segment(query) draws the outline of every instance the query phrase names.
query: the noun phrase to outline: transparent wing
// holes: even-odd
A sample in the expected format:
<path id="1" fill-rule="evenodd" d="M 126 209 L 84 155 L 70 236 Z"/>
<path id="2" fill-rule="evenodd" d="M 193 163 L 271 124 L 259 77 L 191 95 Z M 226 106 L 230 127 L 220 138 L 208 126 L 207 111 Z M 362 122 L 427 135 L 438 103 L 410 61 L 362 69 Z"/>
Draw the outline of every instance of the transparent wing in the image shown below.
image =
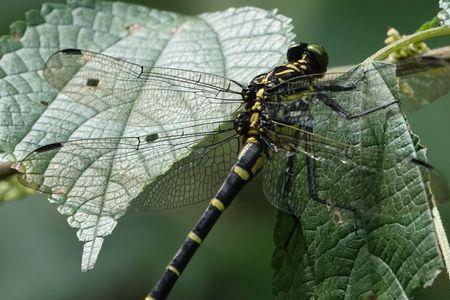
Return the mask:
<path id="1" fill-rule="evenodd" d="M 426 162 L 422 160 L 413 158 L 411 161 L 414 165 L 420 166 L 422 171 L 430 182 L 430 188 L 433 195 L 433 199 L 439 204 L 448 204 L 450 201 L 450 188 L 447 180 L 444 175 L 431 165 Z"/>
<path id="2" fill-rule="evenodd" d="M 393 103 L 397 101 L 393 95 L 385 95 L 375 104 L 366 103 L 355 106 L 354 100 L 367 98 L 369 93 L 377 92 L 377 86 L 384 88 L 387 82 L 381 78 L 389 75 L 391 69 L 395 68 L 395 74 L 400 84 L 400 90 L 402 94 L 402 105 L 407 109 L 413 109 L 418 108 L 447 94 L 450 89 L 450 65 L 446 60 L 435 57 L 414 57 L 400 61 L 395 64 L 385 63 L 380 63 L 375 67 L 362 65 L 348 72 L 319 74 L 315 74 L 296 77 L 275 86 L 268 93 L 269 101 L 268 105 L 271 116 L 278 116 L 287 111 L 295 111 L 302 100 L 311 103 L 323 102 L 327 100 L 334 101 L 337 105 L 351 114 L 355 115 L 370 111 Z"/>
<path id="3" fill-rule="evenodd" d="M 305 179 L 306 175 L 305 157 L 295 151 L 289 151 L 283 148 L 279 148 L 276 152 L 271 153 L 270 157 L 267 161 L 264 167 L 263 178 L 263 190 L 266 197 L 270 203 L 278 209 L 300 217 L 310 198 L 308 190 L 308 183 Z"/>
<path id="4" fill-rule="evenodd" d="M 310 192 L 313 185 L 319 193 L 323 190 L 322 182 L 324 178 L 321 175 L 338 180 L 342 180 L 342 176 L 338 175 L 338 171 L 350 178 L 363 178 L 363 174 L 374 176 L 377 172 L 375 165 L 368 164 L 362 159 L 359 147 L 350 145 L 312 133 L 302 129 L 278 123 L 276 130 L 270 130 L 266 131 L 268 139 L 280 146 L 273 150 L 266 164 L 264 172 L 264 192 L 270 203 L 279 209 L 295 215 L 299 216 L 312 200 Z M 342 199 L 339 189 L 335 189 L 340 198 L 324 199 L 326 201 L 330 200 L 337 205 L 347 206 L 353 203 Z M 312 160 L 317 178 L 309 178 L 307 167 L 307 159 Z M 353 183 L 347 182 L 347 189 L 356 189 Z M 377 153 L 370 154 L 375 163 Z M 357 195 L 353 192 L 351 201 L 356 200 Z M 327 166 L 333 166 L 330 170 L 324 171 Z M 317 180 L 311 184 L 310 180 Z"/>
<path id="5" fill-rule="evenodd" d="M 363 181 L 372 182 L 384 170 L 399 174 L 405 174 L 405 169 L 409 172 L 414 169 L 418 169 L 425 180 L 430 181 L 430 186 L 436 200 L 440 203 L 448 203 L 450 194 L 447 180 L 434 168 L 427 163 L 415 157 L 411 157 L 407 160 L 403 160 L 394 153 L 388 153 L 384 150 L 375 147 L 363 148 L 358 145 L 350 145 L 288 125 L 277 123 L 278 129 L 266 129 L 265 139 L 273 145 L 270 157 L 267 161 L 264 173 L 264 192 L 269 201 L 277 208 L 293 214 L 299 215 L 310 200 L 306 163 L 306 157 L 311 158 L 318 172 L 316 186 L 320 192 L 320 183 L 326 174 L 325 182 L 335 177 L 335 193 L 339 195 L 349 194 L 348 199 L 325 199 L 333 201 L 337 204 L 358 206 L 358 200 L 363 199 L 368 196 L 359 192 L 364 191 Z M 358 186 L 350 182 L 345 178 L 358 178 Z M 335 175 L 340 171 L 344 176 Z"/>
<path id="6" fill-rule="evenodd" d="M 104 138 L 100 129 L 98 138 L 76 139 L 40 147 L 24 158 L 16 167 L 20 173 L 18 178 L 23 184 L 39 191 L 51 194 L 53 200 L 64 204 L 63 209 L 84 210 L 90 214 L 102 212 L 116 216 L 127 208 L 135 210 L 150 208 L 166 208 L 186 205 L 201 201 L 214 194 L 208 192 L 216 188 L 218 179 L 225 169 L 229 169 L 236 156 L 236 144 L 232 121 L 242 102 L 241 86 L 232 80 L 206 73 L 175 69 L 146 67 L 97 53 L 75 49 L 68 49 L 56 53 L 49 58 L 43 70 L 44 78 L 59 91 L 61 95 L 89 109 L 95 124 L 115 124 L 122 136 Z M 139 197 L 130 207 L 129 200 Z M 167 197 L 163 194 L 162 185 L 166 188 Z M 76 131 L 72 136 L 81 136 Z M 196 182 L 197 188 L 190 184 Z"/>
<path id="7" fill-rule="evenodd" d="M 134 137 L 86 139 L 51 144 L 36 149 L 17 165 L 19 181 L 30 188 L 53 195 L 55 201 L 65 202 L 65 210 L 69 207 L 77 211 L 83 209 L 91 213 L 96 209 L 123 211 L 128 207 L 130 199 L 139 198 L 130 205 L 131 210 L 152 209 L 163 209 L 187 205 L 202 201 L 212 196 L 224 176 L 228 172 L 237 156 L 237 138 L 230 122 L 213 131 L 209 124 L 202 128 L 196 127 L 195 133 L 185 133 L 193 128 L 184 128 L 170 131 L 156 132 L 144 136 Z M 107 198 L 108 202 L 101 201 Z"/>
<path id="8" fill-rule="evenodd" d="M 300 128 L 274 121 L 275 127 L 264 129 L 264 137 L 268 143 L 272 145 L 272 152 L 279 152 L 284 153 L 286 158 L 290 157 L 293 153 L 298 153 L 306 155 L 317 161 L 326 161 L 335 163 L 339 165 L 347 165 L 351 167 L 358 168 L 371 173 L 375 173 L 379 171 L 380 158 L 385 160 L 394 158 L 383 150 L 375 148 L 365 149 L 364 154 L 359 144 L 352 145 L 314 133 L 308 131 Z"/>
<path id="9" fill-rule="evenodd" d="M 323 104 L 329 98 L 351 114 L 358 114 L 394 104 L 397 99 L 392 93 L 393 87 L 387 85 L 396 83 L 394 75 L 404 79 L 417 80 L 442 74 L 448 78 L 449 70 L 447 61 L 430 58 L 409 59 L 398 64 L 394 71 L 393 65 L 380 63 L 358 67 L 345 73 L 306 76 L 288 81 L 273 88 L 269 95 L 271 100 L 267 107 L 274 126 L 266 128 L 267 139 L 275 145 L 272 157 L 268 162 L 264 189 L 268 198 L 274 206 L 292 213 L 300 213 L 305 204 L 302 200 L 310 198 L 305 165 L 306 157 L 312 158 L 318 174 L 317 189 L 322 192 L 322 198 L 346 205 L 362 206 L 365 211 L 376 204 L 367 191 L 374 185 L 389 185 L 385 182 L 377 182 L 386 176 L 379 176 L 380 172 L 385 172 L 394 178 L 401 179 L 404 173 L 409 175 L 419 186 L 425 182 L 425 178 L 430 178 L 432 191 L 441 202 L 448 198 L 448 183 L 435 169 L 425 167 L 426 163 L 415 163 L 421 161 L 412 154 L 407 155 L 406 148 L 396 138 L 389 144 L 385 139 L 405 131 L 393 130 L 384 137 L 379 134 L 394 124 L 395 117 L 390 122 L 391 117 L 400 114 L 397 108 L 377 114 L 370 114 L 373 118 L 346 121 L 336 117 L 333 111 L 312 104 L 319 103 Z M 314 136 L 305 130 L 287 124 L 306 124 L 309 108 L 316 124 Z M 447 80 L 442 89 L 433 96 L 433 91 L 428 91 L 431 100 L 448 91 L 450 81 Z M 350 140 L 355 144 L 347 144 L 332 138 L 339 138 Z M 355 128 L 360 128 L 358 132 L 355 136 Z M 336 200 L 336 194 L 341 198 Z M 299 182 L 307 186 L 300 186 Z M 321 132 L 324 136 L 316 133 Z"/>
<path id="10" fill-rule="evenodd" d="M 404 61 L 400 61 L 396 63 L 397 69 L 397 74 L 399 81 L 400 92 L 402 93 L 402 106 L 405 110 L 410 111 L 417 109 L 448 94 L 450 90 L 450 66 L 449 62 L 441 58 L 430 56 L 422 56 L 408 59 Z"/>
<path id="11" fill-rule="evenodd" d="M 176 162 L 171 169 L 163 174 L 144 189 L 137 198 L 132 201 L 128 209 L 130 211 L 140 211 L 150 209 L 165 209 L 179 207 L 192 204 L 211 199 L 215 194 L 231 169 L 236 160 L 239 150 L 239 139 L 232 131 L 216 136 L 214 142 L 209 141 L 205 144 L 198 147 L 186 158 Z"/>
<path id="12" fill-rule="evenodd" d="M 63 94 L 75 101 L 91 109 L 105 118 L 110 118 L 128 125 L 145 126 L 152 126 L 156 124 L 166 124 L 173 122 L 175 113 L 178 121 L 183 121 L 208 117 L 220 117 L 227 116 L 236 110 L 242 100 L 241 93 L 242 88 L 238 83 L 223 77 L 207 73 L 167 68 L 155 68 L 136 64 L 105 55 L 88 51 L 75 49 L 67 49 L 58 52 L 51 56 L 44 67 L 43 75 L 46 80 Z M 129 118 L 133 112 L 139 112 L 139 114 Z"/>

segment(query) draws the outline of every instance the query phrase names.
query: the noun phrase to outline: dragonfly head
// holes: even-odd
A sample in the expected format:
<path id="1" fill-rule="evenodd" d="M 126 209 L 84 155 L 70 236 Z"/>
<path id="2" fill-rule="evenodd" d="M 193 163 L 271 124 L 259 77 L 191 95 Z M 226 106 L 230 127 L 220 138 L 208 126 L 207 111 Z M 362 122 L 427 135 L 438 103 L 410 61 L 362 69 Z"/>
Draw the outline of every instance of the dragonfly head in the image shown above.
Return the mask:
<path id="1" fill-rule="evenodd" d="M 293 63 L 299 60 L 304 59 L 304 55 L 306 55 L 311 65 L 311 69 L 312 73 L 322 73 L 326 72 L 329 60 L 328 55 L 326 51 L 322 46 L 315 44 L 304 43 L 300 43 L 292 46 L 288 49 L 287 54 L 287 59 L 289 63 Z"/>

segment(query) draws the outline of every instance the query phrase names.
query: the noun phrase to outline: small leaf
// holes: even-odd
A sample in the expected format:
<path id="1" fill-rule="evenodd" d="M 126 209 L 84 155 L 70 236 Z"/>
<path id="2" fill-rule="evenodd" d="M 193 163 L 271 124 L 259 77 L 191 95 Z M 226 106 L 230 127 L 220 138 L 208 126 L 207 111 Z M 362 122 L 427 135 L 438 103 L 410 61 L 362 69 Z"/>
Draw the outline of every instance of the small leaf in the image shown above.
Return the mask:
<path id="1" fill-rule="evenodd" d="M 428 21 L 421 25 L 419 29 L 416 31 L 421 31 L 436 27 L 440 26 L 440 21 L 438 17 L 434 17 L 432 20 Z"/>

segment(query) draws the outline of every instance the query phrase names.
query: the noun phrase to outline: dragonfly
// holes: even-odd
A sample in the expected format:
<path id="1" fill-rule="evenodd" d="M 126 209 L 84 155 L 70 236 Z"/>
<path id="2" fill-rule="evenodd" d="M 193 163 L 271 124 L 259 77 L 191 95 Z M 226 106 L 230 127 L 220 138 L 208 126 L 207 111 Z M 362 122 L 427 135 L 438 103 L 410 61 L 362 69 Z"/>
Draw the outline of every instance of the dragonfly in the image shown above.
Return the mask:
<path id="1" fill-rule="evenodd" d="M 375 103 L 356 108 L 344 99 L 363 98 L 369 86 L 378 86 L 380 70 L 395 67 L 395 74 L 406 87 L 428 81 L 443 80 L 442 90 L 417 95 L 410 93 L 406 95 L 411 100 L 431 101 L 449 91 L 450 65 L 446 60 L 432 56 L 420 56 L 381 65 L 377 69 L 361 67 L 345 72 L 327 73 L 328 55 L 323 46 L 307 43 L 298 43 L 287 50 L 287 62 L 255 77 L 246 85 L 231 79 L 208 73 L 181 69 L 145 66 L 102 54 L 80 49 L 66 49 L 55 53 L 48 60 L 43 71 L 44 78 L 64 96 L 82 106 L 100 121 L 92 125 L 86 120 L 82 138 L 72 136 L 69 140 L 48 144 L 35 149 L 16 165 L 19 182 L 38 191 L 62 197 L 75 210 L 96 209 L 89 204 L 104 195 L 105 191 L 99 178 L 106 175 L 113 188 L 107 192 L 119 199 L 132 195 L 137 195 L 129 204 L 118 200 L 113 204 L 124 211 L 136 211 L 150 209 L 167 209 L 189 205 L 210 199 L 209 204 L 149 294 L 146 299 L 165 299 L 197 250 L 221 215 L 245 185 L 264 169 L 264 191 L 267 198 L 277 209 L 296 215 L 301 215 L 302 203 L 290 197 L 297 171 L 294 166 L 299 155 L 303 155 L 310 200 L 331 207 L 357 214 L 358 208 L 352 203 L 341 203 L 333 199 L 325 199 L 320 196 L 315 164 L 322 162 L 348 166 L 362 172 L 378 172 L 377 167 L 369 162 L 378 162 L 396 154 L 377 149 L 364 153 L 364 162 L 357 144 L 351 144 L 316 133 L 313 108 L 321 105 L 345 124 L 399 106 L 397 98 L 388 96 Z M 444 195 L 448 195 L 447 183 L 432 166 L 416 156 L 408 161 L 428 171 Z"/>

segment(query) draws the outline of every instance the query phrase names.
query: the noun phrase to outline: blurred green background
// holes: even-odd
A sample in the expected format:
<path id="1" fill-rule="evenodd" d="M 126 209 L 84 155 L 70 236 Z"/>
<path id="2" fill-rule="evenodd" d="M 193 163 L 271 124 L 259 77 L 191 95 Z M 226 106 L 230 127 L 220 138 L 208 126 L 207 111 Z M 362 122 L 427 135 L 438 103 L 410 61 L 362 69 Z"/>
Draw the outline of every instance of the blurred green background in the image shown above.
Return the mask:
<path id="1" fill-rule="evenodd" d="M 80 262 L 82 246 L 75 237 L 75 231 L 68 226 L 65 220 L 46 200 L 41 194 L 0 207 L 0 299 L 141 299 L 156 280 L 179 245 L 204 208 L 205 204 L 171 211 L 131 214 L 122 218 L 113 235 L 107 238 L 95 269 L 88 273 L 80 273 Z M 330 0 L 254 1 L 175 1 L 131 1 L 132 2 L 185 14 L 196 14 L 208 11 L 224 10 L 229 7 L 250 5 L 268 9 L 278 8 L 281 13 L 292 18 L 298 40 L 316 42 L 325 46 L 329 53 L 332 66 L 358 63 L 383 46 L 387 26 L 394 26 L 403 33 L 409 33 L 438 12 L 437 1 L 386 0 L 370 1 L 353 0 L 341 1 Z M 270 299 L 271 280 L 272 272 L 270 265 L 273 248 L 272 235 L 276 212 L 265 199 L 261 191 L 261 182 L 258 178 L 244 190 L 216 227 L 191 263 L 174 290 L 171 299 Z M 450 178 L 449 156 L 450 152 L 450 96 L 423 109 L 408 116 L 413 130 L 420 136 L 423 143 L 429 147 L 429 158 L 432 164 L 438 167 L 446 177 Z M 29 0 L 16 0 L 0 2 L 0 34 L 9 33 L 8 25 L 13 21 L 24 18 L 24 13 L 31 8 L 39 8 L 43 1 Z M 419 292 L 416 299 L 450 299 L 450 282 L 442 273 L 432 287 Z M 449 230 L 450 210 L 447 204 L 440 210 Z"/>

